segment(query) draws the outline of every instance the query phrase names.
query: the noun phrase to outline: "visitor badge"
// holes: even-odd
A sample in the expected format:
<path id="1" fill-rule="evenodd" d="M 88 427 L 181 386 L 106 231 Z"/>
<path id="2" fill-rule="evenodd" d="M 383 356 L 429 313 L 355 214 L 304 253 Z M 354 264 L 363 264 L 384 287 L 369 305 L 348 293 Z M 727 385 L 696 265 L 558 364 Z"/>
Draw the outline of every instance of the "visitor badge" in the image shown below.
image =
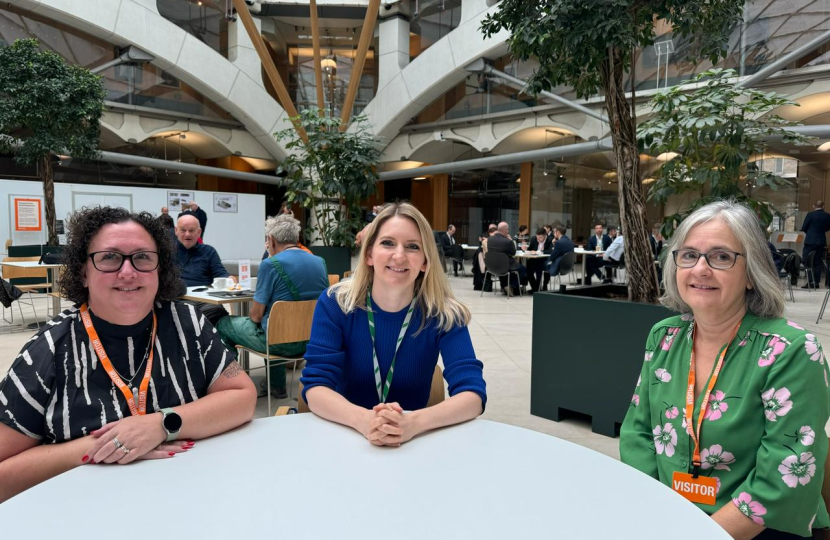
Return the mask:
<path id="1" fill-rule="evenodd" d="M 717 482 L 716 478 L 700 476 L 694 478 L 691 474 L 674 471 L 672 481 L 672 489 L 690 501 L 696 503 L 708 505 L 716 505 Z"/>

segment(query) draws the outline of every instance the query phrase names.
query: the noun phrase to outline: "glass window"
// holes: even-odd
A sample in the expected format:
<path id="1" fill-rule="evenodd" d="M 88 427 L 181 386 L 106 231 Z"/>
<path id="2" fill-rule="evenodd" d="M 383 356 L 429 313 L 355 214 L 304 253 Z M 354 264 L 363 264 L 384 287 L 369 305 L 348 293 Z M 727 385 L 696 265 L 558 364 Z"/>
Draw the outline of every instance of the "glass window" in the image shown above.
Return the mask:
<path id="1" fill-rule="evenodd" d="M 413 59 L 419 55 L 458 26 L 461 18 L 461 0 L 422 0 L 412 2 L 413 9 L 417 9 L 410 24 L 410 59 Z"/>
<path id="2" fill-rule="evenodd" d="M 161 16 L 167 19 L 198 39 L 223 56 L 227 58 L 228 54 L 228 28 L 224 8 L 220 7 L 219 2 L 212 0 L 157 0 L 157 8 Z"/>

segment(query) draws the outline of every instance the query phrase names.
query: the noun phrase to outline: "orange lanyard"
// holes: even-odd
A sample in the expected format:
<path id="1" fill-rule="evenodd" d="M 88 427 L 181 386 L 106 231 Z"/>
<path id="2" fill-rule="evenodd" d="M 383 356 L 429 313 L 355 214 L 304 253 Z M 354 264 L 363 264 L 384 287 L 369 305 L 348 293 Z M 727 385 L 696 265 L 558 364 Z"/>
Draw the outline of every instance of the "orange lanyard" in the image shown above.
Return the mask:
<path id="1" fill-rule="evenodd" d="M 150 339 L 150 350 L 144 375 L 140 385 L 137 403 L 131 390 L 123 381 L 114 368 L 103 347 L 88 312 L 88 304 L 83 304 L 80 309 L 81 318 L 91 342 L 105 370 L 115 385 L 122 393 L 127 401 L 132 416 L 146 415 L 147 390 L 150 381 L 153 363 L 154 345 L 157 323 L 155 312 L 153 310 L 153 327 Z"/>
<path id="2" fill-rule="evenodd" d="M 737 334 L 741 323 L 739 322 L 736 326 L 731 338 L 720 355 L 712 373 L 709 383 L 703 397 L 697 422 L 696 429 L 689 430 L 689 434 L 692 438 L 695 444 L 692 461 L 693 469 L 693 478 L 697 478 L 699 468 L 702 464 L 700 453 L 700 445 L 702 425 L 709 401 L 710 395 L 715 385 L 723 365 L 724 359 L 729 347 Z M 696 326 L 692 335 L 692 350 L 691 355 L 686 398 L 686 412 L 687 422 L 691 425 L 693 421 L 695 381 L 696 377 L 695 370 L 694 335 L 696 331 Z"/>

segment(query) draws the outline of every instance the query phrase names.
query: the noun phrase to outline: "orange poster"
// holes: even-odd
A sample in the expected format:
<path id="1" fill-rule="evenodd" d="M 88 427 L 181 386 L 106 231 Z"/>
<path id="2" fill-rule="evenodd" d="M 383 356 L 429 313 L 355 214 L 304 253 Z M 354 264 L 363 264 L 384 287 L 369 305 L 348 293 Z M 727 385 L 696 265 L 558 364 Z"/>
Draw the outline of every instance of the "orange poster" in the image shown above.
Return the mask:
<path id="1" fill-rule="evenodd" d="M 15 220 L 15 231 L 42 231 L 41 210 L 41 199 L 14 198 Z"/>

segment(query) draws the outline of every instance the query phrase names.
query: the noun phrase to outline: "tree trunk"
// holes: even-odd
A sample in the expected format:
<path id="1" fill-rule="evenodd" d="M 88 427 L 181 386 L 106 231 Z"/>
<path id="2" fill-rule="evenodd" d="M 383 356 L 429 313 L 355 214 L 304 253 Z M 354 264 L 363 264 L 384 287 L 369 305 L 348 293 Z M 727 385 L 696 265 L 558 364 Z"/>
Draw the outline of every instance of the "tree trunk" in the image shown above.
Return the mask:
<path id="1" fill-rule="evenodd" d="M 59 245 L 58 238 L 56 231 L 56 216 L 54 190 L 52 159 L 51 154 L 48 154 L 41 159 L 41 165 L 42 169 L 41 176 L 43 184 L 45 212 L 45 217 L 48 234 L 48 239 L 47 244 L 53 246 Z"/>
<path id="2" fill-rule="evenodd" d="M 659 297 L 659 291 L 653 253 L 650 248 L 645 198 L 643 188 L 639 179 L 639 155 L 636 138 L 636 125 L 625 97 L 624 80 L 623 50 L 608 48 L 608 60 L 603 67 L 603 80 L 605 88 L 605 100 L 608 111 L 618 180 L 618 199 L 620 211 L 622 231 L 624 235 L 625 266 L 628 274 L 628 284 L 629 300 L 646 303 L 656 303 Z"/>

